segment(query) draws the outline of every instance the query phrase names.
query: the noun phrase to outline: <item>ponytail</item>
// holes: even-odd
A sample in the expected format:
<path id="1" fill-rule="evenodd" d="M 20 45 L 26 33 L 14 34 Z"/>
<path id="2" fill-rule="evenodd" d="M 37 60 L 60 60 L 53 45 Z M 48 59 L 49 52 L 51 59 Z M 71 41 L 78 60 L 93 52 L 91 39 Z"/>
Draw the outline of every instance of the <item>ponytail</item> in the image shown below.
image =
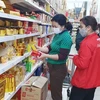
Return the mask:
<path id="1" fill-rule="evenodd" d="M 68 31 L 72 31 L 73 27 L 71 23 L 69 22 L 67 22 L 65 26 L 65 27 Z"/>

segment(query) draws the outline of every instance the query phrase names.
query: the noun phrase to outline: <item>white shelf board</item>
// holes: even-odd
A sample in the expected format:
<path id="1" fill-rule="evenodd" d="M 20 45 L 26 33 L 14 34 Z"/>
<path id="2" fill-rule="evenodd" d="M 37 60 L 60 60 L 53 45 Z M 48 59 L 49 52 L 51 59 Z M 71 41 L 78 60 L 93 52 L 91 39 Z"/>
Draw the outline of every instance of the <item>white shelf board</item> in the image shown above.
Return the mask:
<path id="1" fill-rule="evenodd" d="M 40 34 L 39 32 L 35 33 L 27 34 L 19 35 L 7 36 L 1 36 L 0 38 L 0 42 L 12 41 L 13 40 L 24 38 L 29 37 L 36 36 Z"/>
<path id="2" fill-rule="evenodd" d="M 37 37 L 40 38 L 46 37 L 46 34 L 43 34 L 39 36 Z"/>
<path id="3" fill-rule="evenodd" d="M 27 73 L 23 81 L 16 87 L 16 91 L 11 93 L 6 93 L 5 96 L 4 100 L 11 100 L 11 99 L 22 86 L 30 77 L 35 71 L 43 62 L 41 61 L 39 62 L 37 62 L 32 69 L 33 70 L 29 73 Z"/>
<path id="4" fill-rule="evenodd" d="M 52 32 L 47 34 L 43 34 L 39 36 L 38 37 L 38 38 L 42 38 L 48 36 L 55 34 L 56 33 Z"/>
<path id="5" fill-rule="evenodd" d="M 51 24 L 47 23 L 41 23 L 42 25 L 46 25 L 51 26 Z"/>
<path id="6" fill-rule="evenodd" d="M 47 34 L 47 36 L 56 34 L 54 32 L 50 32 L 52 33 Z"/>
<path id="7" fill-rule="evenodd" d="M 52 15 L 48 12 L 34 3 L 32 1 L 26 0 L 10 0 L 12 4 L 16 4 L 15 3 L 22 6 L 24 5 L 24 7 L 30 7 L 31 11 L 33 9 L 34 10 L 35 9 L 37 11 L 41 11 L 48 15 L 52 17 Z"/>
<path id="8" fill-rule="evenodd" d="M 43 25 L 46 25 L 51 26 L 51 24 L 49 23 L 45 23 L 38 20 L 36 20 L 28 18 L 17 16 L 5 13 L 1 12 L 0 13 L 0 18 L 3 18 L 15 20 L 24 21 L 36 23 Z"/>
<path id="9" fill-rule="evenodd" d="M 17 56 L 11 60 L 6 63 L 2 64 L 0 64 L 0 74 L 2 74 L 8 70 L 13 67 L 20 62 L 31 55 L 31 53 L 26 53 L 22 56 L 17 57 Z"/>
<path id="10" fill-rule="evenodd" d="M 48 25 L 50 26 L 52 25 L 48 23 L 44 23 L 38 20 L 36 20 L 28 18 L 17 16 L 5 13 L 1 12 L 0 13 L 0 18 L 3 18 L 15 20 L 24 21 L 36 23 L 44 25 Z"/>
<path id="11" fill-rule="evenodd" d="M 17 16 L 5 13 L 1 12 L 0 13 L 0 18 L 12 19 L 13 20 L 25 21 L 37 23 L 41 23 L 41 21 L 35 20 L 28 18 Z"/>

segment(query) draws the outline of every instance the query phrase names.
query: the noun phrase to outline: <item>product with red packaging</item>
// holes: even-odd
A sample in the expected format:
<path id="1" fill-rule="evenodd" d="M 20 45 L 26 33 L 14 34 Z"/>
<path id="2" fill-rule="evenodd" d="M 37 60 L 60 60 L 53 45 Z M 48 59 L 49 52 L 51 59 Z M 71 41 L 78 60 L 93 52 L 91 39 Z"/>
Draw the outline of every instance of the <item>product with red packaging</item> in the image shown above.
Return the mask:
<path id="1" fill-rule="evenodd" d="M 32 51 L 31 55 L 36 57 L 40 57 L 41 55 L 42 54 L 38 51 Z"/>

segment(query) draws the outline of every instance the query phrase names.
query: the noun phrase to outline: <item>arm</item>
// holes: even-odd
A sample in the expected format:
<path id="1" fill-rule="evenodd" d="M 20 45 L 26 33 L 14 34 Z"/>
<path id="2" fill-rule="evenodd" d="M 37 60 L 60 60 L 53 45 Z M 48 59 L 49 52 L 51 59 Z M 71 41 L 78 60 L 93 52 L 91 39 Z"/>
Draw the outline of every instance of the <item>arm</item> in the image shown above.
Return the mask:
<path id="1" fill-rule="evenodd" d="M 40 59 L 49 58 L 55 60 L 65 60 L 69 54 L 69 51 L 71 50 L 67 49 L 62 49 L 61 47 L 59 54 L 52 55 L 50 54 L 46 54 L 42 53 L 41 57 L 39 57 Z"/>
<path id="2" fill-rule="evenodd" d="M 45 58 L 49 58 L 54 60 L 58 60 L 59 58 L 58 54 L 52 55 L 48 54 L 47 53 Z"/>
<path id="3" fill-rule="evenodd" d="M 75 65 L 79 68 L 82 69 L 84 69 L 88 67 L 92 56 L 91 50 L 87 43 L 83 43 L 85 44 L 82 44 L 80 48 L 79 53 L 78 55 L 74 56 L 73 60 Z"/>
<path id="4" fill-rule="evenodd" d="M 61 42 L 60 47 L 59 54 L 53 54 L 55 55 L 51 54 L 42 54 L 40 58 L 41 59 L 45 58 L 49 58 L 55 60 L 66 60 L 66 59 L 69 54 L 70 49 L 72 44 L 72 41 L 70 37 L 68 36 L 69 37 L 66 36 L 64 37 L 63 38 Z M 69 40 L 67 39 L 70 38 Z M 50 50 L 50 49 L 49 48 L 49 50 Z"/>
<path id="5" fill-rule="evenodd" d="M 42 52 L 47 53 L 49 52 L 49 48 L 47 47 L 42 47 L 36 46 L 37 49 Z"/>
<path id="6" fill-rule="evenodd" d="M 47 54 L 47 58 L 49 58 L 55 60 L 65 60 L 69 54 L 70 49 L 69 51 L 69 49 L 65 49 L 61 48 L 60 51 L 60 53 L 56 55 L 51 55 Z"/>

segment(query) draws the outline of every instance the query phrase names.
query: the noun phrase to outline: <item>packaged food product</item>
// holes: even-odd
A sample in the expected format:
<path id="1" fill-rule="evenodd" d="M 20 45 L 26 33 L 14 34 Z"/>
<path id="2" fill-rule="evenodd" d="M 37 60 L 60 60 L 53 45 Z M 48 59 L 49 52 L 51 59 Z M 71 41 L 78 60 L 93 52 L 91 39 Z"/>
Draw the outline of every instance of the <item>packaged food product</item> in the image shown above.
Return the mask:
<path id="1" fill-rule="evenodd" d="M 6 34 L 6 33 L 5 29 L 0 29 L 0 36 L 5 36 Z"/>
<path id="2" fill-rule="evenodd" d="M 5 22 L 7 27 L 11 26 L 11 22 L 7 20 Z"/>
<path id="3" fill-rule="evenodd" d="M 7 36 L 12 35 L 11 30 L 7 28 L 4 30 L 6 31 L 6 35 L 9 35 Z"/>
<path id="4" fill-rule="evenodd" d="M 41 53 L 39 51 L 35 51 L 33 50 L 31 54 L 33 56 L 37 56 L 35 57 L 40 56 L 41 56 Z"/>
<path id="5" fill-rule="evenodd" d="M 0 26 L 5 26 L 5 21 L 0 19 Z"/>
<path id="6" fill-rule="evenodd" d="M 19 34 L 24 34 L 24 29 L 22 28 L 19 29 Z"/>
<path id="7" fill-rule="evenodd" d="M 8 61 L 8 57 L 6 56 L 2 56 L 1 59 L 1 63 L 6 63 Z"/>
<path id="8" fill-rule="evenodd" d="M 5 86 L 6 82 L 3 76 L 4 75 L 0 75 L 0 100 L 2 100 L 4 98 L 5 92 Z"/>

